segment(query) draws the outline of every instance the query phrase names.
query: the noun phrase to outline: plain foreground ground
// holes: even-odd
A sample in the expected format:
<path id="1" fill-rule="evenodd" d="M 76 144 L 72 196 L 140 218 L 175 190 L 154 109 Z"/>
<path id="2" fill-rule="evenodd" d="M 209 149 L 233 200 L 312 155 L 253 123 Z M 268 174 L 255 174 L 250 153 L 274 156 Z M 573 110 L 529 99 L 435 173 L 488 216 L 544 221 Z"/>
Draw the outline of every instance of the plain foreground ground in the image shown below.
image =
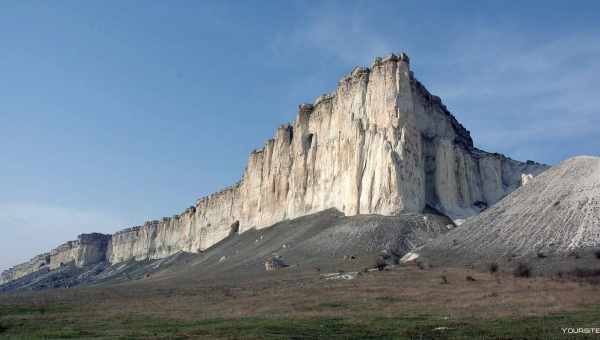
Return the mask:
<path id="1" fill-rule="evenodd" d="M 420 268 L 416 264 L 399 265 L 382 272 L 372 271 L 363 273 L 356 263 L 358 274 L 354 279 L 326 279 L 326 273 L 315 268 L 301 271 L 289 268 L 256 277 L 227 282 L 226 278 L 195 277 L 178 278 L 152 277 L 115 285 L 0 294 L 0 338 L 15 339 L 54 339 L 77 338 L 107 339 L 358 339 L 597 339 L 600 334 L 563 334 L 562 328 L 587 328 L 600 327 L 600 285 L 546 277 L 516 278 L 508 273 L 487 273 L 465 268 Z M 353 268 L 351 264 L 343 268 L 349 273 Z"/>

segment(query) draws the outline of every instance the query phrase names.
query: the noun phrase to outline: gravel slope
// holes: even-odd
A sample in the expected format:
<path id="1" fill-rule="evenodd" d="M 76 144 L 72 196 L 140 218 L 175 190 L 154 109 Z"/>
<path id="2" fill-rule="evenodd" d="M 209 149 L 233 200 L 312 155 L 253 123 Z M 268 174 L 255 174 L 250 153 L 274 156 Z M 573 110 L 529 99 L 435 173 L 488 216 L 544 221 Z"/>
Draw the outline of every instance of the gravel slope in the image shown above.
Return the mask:
<path id="1" fill-rule="evenodd" d="M 564 258 L 577 252 L 589 252 L 600 245 L 600 157 L 580 156 L 562 162 L 539 175 L 486 211 L 468 220 L 458 228 L 430 243 L 417 252 L 422 256 L 438 262 L 477 262 L 523 258 Z"/>
<path id="2" fill-rule="evenodd" d="M 366 215 L 347 217 L 334 209 L 278 223 L 268 228 L 257 230 L 252 229 L 240 234 L 233 234 L 200 254 L 179 253 L 161 260 L 135 262 L 131 261 L 114 265 L 101 264 L 88 268 L 76 268 L 69 265 L 54 271 L 45 271 L 32 274 L 0 287 L 0 292 L 19 290 L 36 290 L 50 288 L 72 287 L 82 285 L 108 285 L 135 280 L 212 279 L 218 282 L 235 282 L 236 279 L 271 275 L 265 268 L 265 261 L 275 255 L 280 256 L 282 261 L 289 266 L 285 271 L 301 272 L 318 270 L 323 272 L 344 270 L 355 271 L 374 266 L 376 258 L 385 252 L 388 262 L 394 262 L 407 252 L 426 243 L 453 228 L 452 220 L 444 216 L 433 214 L 405 214 L 397 216 Z"/>

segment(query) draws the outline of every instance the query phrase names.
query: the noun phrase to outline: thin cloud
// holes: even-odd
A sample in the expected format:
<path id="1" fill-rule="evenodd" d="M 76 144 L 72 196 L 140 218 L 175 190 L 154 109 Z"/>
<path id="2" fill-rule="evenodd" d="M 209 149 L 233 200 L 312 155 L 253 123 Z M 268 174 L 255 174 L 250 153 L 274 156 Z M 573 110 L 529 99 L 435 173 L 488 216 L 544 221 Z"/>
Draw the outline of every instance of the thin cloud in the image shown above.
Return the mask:
<path id="1" fill-rule="evenodd" d="M 455 60 L 453 65 L 462 76 L 451 79 L 440 77 L 431 80 L 436 91 L 467 123 L 476 136 L 475 141 L 493 150 L 511 150 L 519 154 L 526 154 L 536 160 L 536 154 L 527 151 L 528 143 L 549 141 L 588 138 L 598 141 L 598 132 L 595 127 L 599 123 L 600 101 L 595 94 L 600 92 L 600 83 L 595 79 L 600 72 L 600 64 L 594 61 L 600 59 L 600 46 L 598 37 L 587 35 L 577 35 L 563 36 L 535 44 L 527 43 L 528 38 L 513 34 L 503 34 L 496 32 L 489 32 L 454 42 L 453 55 L 463 55 Z M 577 150 L 572 150 L 571 155 L 577 154 Z M 550 159 L 554 163 L 560 159 Z"/>
<path id="2" fill-rule="evenodd" d="M 425 85 L 442 99 L 473 134 L 477 144 L 492 151 L 525 155 L 529 158 L 553 163 L 559 160 L 548 151 L 539 154 L 540 147 L 530 148 L 531 143 L 542 143 L 558 139 L 569 140 L 584 138 L 599 140 L 596 127 L 600 120 L 600 101 L 595 95 L 600 92 L 600 84 L 596 78 L 600 71 L 600 37 L 587 33 L 565 35 L 542 39 L 507 30 L 495 30 L 483 26 L 446 37 L 442 45 L 425 50 L 417 50 L 413 67 L 418 78 L 420 68 L 429 74 Z M 397 33 L 405 31 L 400 27 L 391 35 L 373 30 L 373 20 L 359 9 L 340 11 L 319 8 L 308 16 L 306 23 L 293 29 L 285 38 L 287 53 L 295 53 L 303 48 L 350 67 L 359 64 L 367 64 L 373 57 L 387 54 L 405 46 L 411 39 L 404 39 Z M 575 148 L 565 153 L 570 156 L 580 153 Z"/>

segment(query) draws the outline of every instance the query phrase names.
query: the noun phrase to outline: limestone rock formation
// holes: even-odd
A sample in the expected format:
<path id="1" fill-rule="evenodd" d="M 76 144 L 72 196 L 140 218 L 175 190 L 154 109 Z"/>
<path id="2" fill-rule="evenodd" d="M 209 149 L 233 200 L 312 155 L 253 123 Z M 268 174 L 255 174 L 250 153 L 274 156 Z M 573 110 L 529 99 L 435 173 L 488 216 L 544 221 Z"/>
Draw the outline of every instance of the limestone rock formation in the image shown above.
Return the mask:
<path id="1" fill-rule="evenodd" d="M 423 255 L 435 258 L 439 257 L 476 262 L 493 261 L 518 257 L 539 257 L 567 255 L 574 250 L 594 249 L 600 245 L 600 157 L 581 156 L 564 161 L 532 179 L 524 186 L 512 193 L 497 204 L 479 215 L 469 220 L 459 228 L 434 241 L 419 252 Z"/>
<path id="2" fill-rule="evenodd" d="M 335 276 L 341 276 L 338 271 L 360 268 L 370 267 L 378 254 L 385 254 L 391 264 L 394 258 L 421 246 L 452 229 L 452 221 L 446 217 L 434 214 L 409 213 L 396 216 L 368 215 L 346 216 L 333 208 L 318 213 L 280 222 L 270 227 L 230 236 L 202 253 L 180 253 L 161 259 L 109 264 L 105 262 L 81 267 L 69 264 L 55 270 L 35 272 L 0 286 L 0 293 L 21 290 L 35 290 L 70 287 L 92 284 L 108 285 L 129 280 L 162 279 L 168 277 L 178 282 L 185 278 L 210 278 L 214 282 L 234 282 L 239 279 L 264 277 L 270 270 L 277 271 L 285 264 L 294 273 L 306 272 L 314 275 L 318 272 L 329 273 L 336 272 Z M 350 260 L 343 260 L 348 253 Z"/>
<path id="3" fill-rule="evenodd" d="M 261 148 L 252 152 L 241 180 L 231 187 L 201 199 L 181 214 L 118 232 L 111 237 L 105 257 L 112 263 L 134 260 L 163 258 L 180 251 L 195 252 L 204 250 L 228 236 L 234 229 L 241 233 L 252 228 L 263 228 L 280 221 L 334 208 L 347 215 L 370 214 L 393 215 L 408 212 L 421 213 L 428 205 L 458 220 L 471 216 L 492 205 L 521 184 L 523 174 L 538 174 L 547 167 L 533 162 L 522 163 L 497 154 L 484 152 L 474 147 L 470 134 L 449 112 L 439 97 L 431 95 L 410 71 L 409 59 L 404 53 L 376 59 L 371 68 L 357 67 L 339 82 L 334 92 L 318 97 L 313 104 L 302 104 L 293 123 L 280 126 L 273 137 Z"/>
<path id="4" fill-rule="evenodd" d="M 77 240 L 67 242 L 47 253 L 39 255 L 27 262 L 16 266 L 4 272 L 0 275 L 0 284 L 7 282 L 40 270 L 54 270 L 66 264 L 72 263 L 79 267 L 106 261 L 106 256 L 111 236 L 103 234 L 94 233 L 92 234 L 80 234 Z"/>

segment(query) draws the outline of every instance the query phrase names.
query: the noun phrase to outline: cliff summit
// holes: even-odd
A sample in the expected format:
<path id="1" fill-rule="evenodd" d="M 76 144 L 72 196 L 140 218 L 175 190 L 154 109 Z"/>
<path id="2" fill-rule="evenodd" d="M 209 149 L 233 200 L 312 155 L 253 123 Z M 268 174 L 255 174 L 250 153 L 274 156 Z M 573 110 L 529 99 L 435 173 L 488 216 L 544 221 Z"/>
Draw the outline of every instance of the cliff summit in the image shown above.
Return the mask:
<path id="1" fill-rule="evenodd" d="M 287 220 L 333 208 L 348 216 L 367 214 L 396 215 L 403 213 L 422 213 L 428 206 L 457 220 L 469 217 L 494 204 L 521 185 L 522 178 L 541 173 L 547 166 L 533 162 L 519 162 L 498 154 L 486 152 L 475 148 L 469 131 L 460 124 L 437 96 L 432 95 L 413 75 L 407 55 L 403 53 L 375 59 L 370 68 L 358 67 L 340 81 L 332 93 L 320 96 L 311 104 L 301 104 L 294 122 L 279 127 L 263 147 L 251 153 L 241 180 L 231 187 L 203 198 L 180 214 L 108 235 L 88 238 L 96 241 L 89 243 L 87 236 L 59 251 L 39 256 L 2 274 L 0 283 L 10 281 L 51 264 L 72 262 L 81 265 L 96 261 L 107 261 L 112 264 L 132 260 L 159 259 L 181 252 L 201 252 L 227 237 L 234 230 L 241 233 L 254 228 L 259 229 Z"/>

